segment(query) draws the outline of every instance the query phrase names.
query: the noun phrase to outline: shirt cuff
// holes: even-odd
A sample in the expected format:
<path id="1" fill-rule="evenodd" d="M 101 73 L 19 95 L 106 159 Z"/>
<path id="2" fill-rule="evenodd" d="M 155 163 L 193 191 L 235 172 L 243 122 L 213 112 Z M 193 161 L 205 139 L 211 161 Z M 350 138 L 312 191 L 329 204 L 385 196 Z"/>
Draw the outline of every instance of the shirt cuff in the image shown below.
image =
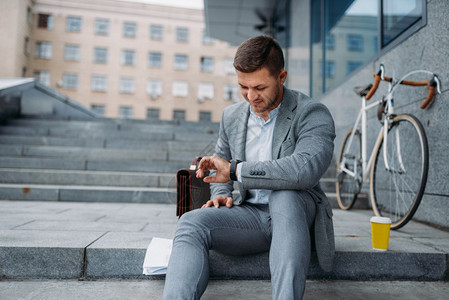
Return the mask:
<path id="1" fill-rule="evenodd" d="M 240 164 L 237 164 L 237 176 L 238 182 L 242 183 L 240 182 L 242 182 L 241 175 L 242 163 L 238 163 Z"/>

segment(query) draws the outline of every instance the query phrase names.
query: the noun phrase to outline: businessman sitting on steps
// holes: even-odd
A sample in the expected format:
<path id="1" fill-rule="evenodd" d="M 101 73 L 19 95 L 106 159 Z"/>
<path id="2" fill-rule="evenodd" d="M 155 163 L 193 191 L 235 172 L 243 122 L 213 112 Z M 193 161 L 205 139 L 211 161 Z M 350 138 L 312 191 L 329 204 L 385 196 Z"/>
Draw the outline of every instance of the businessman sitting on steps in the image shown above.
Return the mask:
<path id="1" fill-rule="evenodd" d="M 227 107 L 223 113 L 214 156 L 204 157 L 200 162 L 196 177 L 203 178 L 206 170 L 213 170 L 203 181 L 211 183 L 211 199 L 202 208 L 188 212 L 181 217 L 178 223 L 164 288 L 164 299 L 199 299 L 207 287 L 209 272 L 209 249 L 228 255 L 246 255 L 269 251 L 269 260 L 273 299 L 302 299 L 311 255 L 312 243 L 316 250 L 321 268 L 327 271 L 331 270 L 334 252 L 334 241 L 332 221 L 332 210 L 326 197 L 319 186 L 319 180 L 330 164 L 333 151 L 334 125 L 331 115 L 325 106 L 301 93 L 287 88 L 283 85 L 287 77 L 282 50 L 277 42 L 272 37 L 260 36 L 244 41 L 237 50 L 234 61 L 241 93 L 246 100 Z M 238 181 L 241 198 L 232 199 L 233 181 Z"/>

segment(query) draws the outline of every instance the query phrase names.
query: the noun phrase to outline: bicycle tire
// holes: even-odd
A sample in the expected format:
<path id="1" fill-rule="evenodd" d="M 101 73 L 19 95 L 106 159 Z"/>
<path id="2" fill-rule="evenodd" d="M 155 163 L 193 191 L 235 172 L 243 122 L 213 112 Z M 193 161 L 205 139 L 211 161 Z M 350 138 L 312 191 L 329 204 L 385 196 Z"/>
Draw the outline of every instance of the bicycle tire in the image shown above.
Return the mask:
<path id="1" fill-rule="evenodd" d="M 409 114 L 403 114 L 395 116 L 387 134 L 387 161 L 391 170 L 385 169 L 383 150 L 385 137 L 383 135 L 376 147 L 376 154 L 370 172 L 370 195 L 372 207 L 375 215 L 388 217 L 392 219 L 391 229 L 399 229 L 408 223 L 412 218 L 421 202 L 424 192 L 427 180 L 429 160 L 428 144 L 426 135 L 423 127 L 417 118 Z M 401 166 L 398 158 L 402 159 L 403 166 Z M 400 142 L 398 148 L 397 138 Z"/>
<path id="2" fill-rule="evenodd" d="M 361 134 L 359 130 L 355 131 L 350 150 L 347 149 L 349 140 L 353 129 L 350 129 L 346 134 L 343 140 L 337 164 L 336 194 L 339 207 L 343 210 L 350 210 L 357 199 L 362 183 L 363 173 L 362 175 L 361 154 Z M 345 155 L 347 156 L 346 159 L 345 167 L 351 171 L 357 168 L 357 175 L 354 177 L 350 176 L 346 173 L 340 170 L 340 166 Z"/>

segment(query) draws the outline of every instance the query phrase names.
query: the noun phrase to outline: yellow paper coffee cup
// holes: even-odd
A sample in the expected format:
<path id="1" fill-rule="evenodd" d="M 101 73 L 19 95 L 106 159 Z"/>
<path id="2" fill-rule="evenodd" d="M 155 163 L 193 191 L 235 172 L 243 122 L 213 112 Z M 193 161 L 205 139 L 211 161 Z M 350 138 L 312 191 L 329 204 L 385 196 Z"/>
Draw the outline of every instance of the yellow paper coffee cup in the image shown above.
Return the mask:
<path id="1" fill-rule="evenodd" d="M 385 251 L 388 249 L 390 230 L 391 222 L 391 218 L 373 216 L 370 220 L 371 225 L 372 241 L 372 247 L 374 250 Z"/>

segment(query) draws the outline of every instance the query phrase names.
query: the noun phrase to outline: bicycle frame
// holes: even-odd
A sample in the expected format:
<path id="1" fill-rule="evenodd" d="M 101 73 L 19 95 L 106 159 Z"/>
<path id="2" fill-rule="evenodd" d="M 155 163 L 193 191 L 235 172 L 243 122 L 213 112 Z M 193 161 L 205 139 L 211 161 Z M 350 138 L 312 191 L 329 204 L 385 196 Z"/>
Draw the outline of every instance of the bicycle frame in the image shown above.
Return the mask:
<path id="1" fill-rule="evenodd" d="M 361 124 L 360 128 L 362 137 L 361 145 L 362 147 L 361 151 L 362 157 L 362 180 L 367 182 L 369 172 L 369 168 L 372 162 L 375 152 L 373 147 L 369 160 L 367 160 L 367 148 L 366 144 L 367 122 L 367 112 L 373 108 L 378 106 L 382 100 L 379 100 L 368 105 L 366 103 L 365 97 L 362 97 L 362 107 L 359 112 L 351 134 L 348 143 L 349 148 L 352 144 L 355 131 L 359 128 L 360 122 Z M 354 166 L 354 172 L 353 172 L 343 166 L 345 166 L 346 159 L 344 156 L 341 163 L 339 169 L 344 172 L 353 177 L 355 177 L 357 172 L 357 165 Z M 376 145 L 380 140 L 384 131 L 385 123 L 379 131 L 378 136 L 376 140 Z M 389 105 L 390 100 L 386 103 Z M 388 128 L 385 129 L 388 130 Z"/>

